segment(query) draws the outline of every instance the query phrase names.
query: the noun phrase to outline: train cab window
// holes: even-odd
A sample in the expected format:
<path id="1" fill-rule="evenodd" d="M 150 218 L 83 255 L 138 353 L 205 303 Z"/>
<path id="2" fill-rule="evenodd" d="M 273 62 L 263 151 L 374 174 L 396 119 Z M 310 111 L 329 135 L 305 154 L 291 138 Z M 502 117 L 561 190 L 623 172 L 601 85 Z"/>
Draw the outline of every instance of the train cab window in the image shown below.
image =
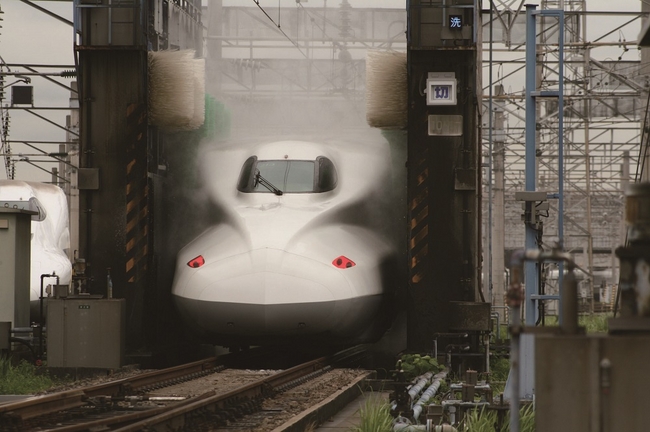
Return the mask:
<path id="1" fill-rule="evenodd" d="M 250 156 L 245 162 L 243 166 L 241 171 L 237 189 L 243 192 L 250 192 L 253 184 L 254 178 L 254 170 L 257 160 L 257 156 Z"/>
<path id="2" fill-rule="evenodd" d="M 271 161 L 258 161 L 256 167 L 261 176 L 273 185 L 285 193 L 296 193 L 313 192 L 314 180 L 314 161 L 273 160 Z M 263 185 L 258 183 L 253 189 L 254 192 L 267 192 L 270 190 Z"/>
<path id="3" fill-rule="evenodd" d="M 326 157 L 321 156 L 316 159 L 318 171 L 317 176 L 318 180 L 316 184 L 315 192 L 325 192 L 333 190 L 336 187 L 338 179 L 336 170 L 333 163 Z"/>
<path id="4" fill-rule="evenodd" d="M 318 157 L 316 161 L 294 160 L 259 160 L 253 155 L 243 165 L 238 183 L 238 191 L 246 192 L 273 193 L 275 188 L 283 193 L 309 193 L 330 191 L 336 186 L 337 176 L 334 166 L 330 160 L 324 157 Z M 255 180 L 258 172 L 264 181 Z"/>

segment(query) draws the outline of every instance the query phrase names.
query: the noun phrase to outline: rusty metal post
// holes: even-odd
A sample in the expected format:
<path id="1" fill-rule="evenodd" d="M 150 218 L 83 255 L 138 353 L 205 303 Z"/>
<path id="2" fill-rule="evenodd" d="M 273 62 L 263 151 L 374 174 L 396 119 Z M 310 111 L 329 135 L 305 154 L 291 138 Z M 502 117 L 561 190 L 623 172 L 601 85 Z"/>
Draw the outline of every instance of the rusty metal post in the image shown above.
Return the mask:
<path id="1" fill-rule="evenodd" d="M 510 370 L 509 380 L 511 385 L 510 410 L 510 420 L 511 430 L 518 432 L 519 420 L 520 378 L 519 363 L 520 365 L 520 345 L 521 323 L 521 305 L 524 299 L 524 292 L 522 288 L 521 280 L 523 275 L 523 270 L 525 252 L 520 250 L 513 253 L 511 260 L 511 282 L 506 297 L 507 306 L 512 310 L 512 315 L 511 324 L 509 328 L 511 335 Z"/>
<path id="2" fill-rule="evenodd" d="M 561 288 L 561 301 L 563 306 L 561 311 L 562 315 L 562 322 L 561 327 L 564 332 L 568 334 L 577 334 L 578 330 L 578 283 L 575 275 L 573 263 L 569 261 L 568 268 L 568 273 Z"/>

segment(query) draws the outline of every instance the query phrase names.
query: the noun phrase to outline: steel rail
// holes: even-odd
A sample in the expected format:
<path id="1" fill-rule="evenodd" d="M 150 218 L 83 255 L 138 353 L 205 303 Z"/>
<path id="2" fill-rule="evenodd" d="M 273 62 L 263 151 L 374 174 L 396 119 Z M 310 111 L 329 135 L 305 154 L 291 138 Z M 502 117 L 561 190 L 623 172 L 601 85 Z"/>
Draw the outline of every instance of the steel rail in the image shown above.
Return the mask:
<path id="1" fill-rule="evenodd" d="M 206 399 L 185 405 L 181 407 L 171 407 L 166 412 L 115 430 L 113 432 L 134 432 L 144 430 L 153 426 L 168 422 L 174 421 L 174 425 L 178 426 L 180 422 L 185 422 L 181 419 L 187 414 L 203 410 L 217 411 L 221 410 L 225 411 L 225 415 L 231 416 L 233 411 L 238 410 L 231 404 L 236 401 L 238 403 L 259 400 L 274 394 L 280 388 L 286 388 L 296 381 L 325 368 L 332 359 L 328 357 L 323 357 L 318 359 L 302 364 L 226 393 L 213 396 Z"/>
<path id="2" fill-rule="evenodd" d="M 212 419 L 216 421 L 233 418 L 245 413 L 256 411 L 264 398 L 269 397 L 298 385 L 327 371 L 331 364 L 349 361 L 363 355 L 366 351 L 362 345 L 328 356 L 322 357 L 299 365 L 226 393 L 217 395 L 214 390 L 169 406 L 152 408 L 134 413 L 111 415 L 104 418 L 95 418 L 89 421 L 61 426 L 46 427 L 46 431 L 72 432 L 86 430 L 97 427 L 113 428 L 118 427 L 122 430 L 139 430 L 149 424 L 163 423 L 169 419 L 181 417 L 188 413 L 208 407 Z M 38 422 L 37 418 L 77 409 L 95 403 L 97 398 L 100 402 L 138 393 L 141 394 L 159 388 L 198 378 L 204 375 L 222 370 L 228 365 L 237 364 L 242 360 L 240 353 L 205 359 L 183 365 L 146 373 L 101 384 L 27 399 L 0 405 L 0 429 L 5 426 L 18 430 L 24 422 Z M 248 352 L 244 359 L 254 358 L 265 353 L 255 354 Z"/>
<path id="3" fill-rule="evenodd" d="M 142 392 L 144 388 L 152 386 L 158 386 L 162 387 L 174 384 L 183 380 L 187 380 L 192 379 L 206 373 L 216 372 L 221 365 L 217 357 L 212 357 L 207 359 L 165 369 L 150 372 L 131 377 L 105 383 L 85 388 L 84 391 L 88 397 L 101 396 L 114 396 L 130 394 L 137 392 Z"/>
<path id="4" fill-rule="evenodd" d="M 139 391 L 153 385 L 157 385 L 161 387 L 174 384 L 181 381 L 196 378 L 202 374 L 214 372 L 220 365 L 215 357 L 210 358 L 183 365 L 146 373 L 80 389 L 66 391 L 27 399 L 17 402 L 0 405 L 0 425 L 6 420 L 24 420 L 43 415 L 74 408 L 84 405 L 86 400 L 91 397 L 104 396 L 110 397 L 128 394 Z"/>
<path id="5" fill-rule="evenodd" d="M 54 428 L 44 428 L 43 432 L 78 432 L 90 430 L 106 430 L 107 427 L 134 422 L 162 413 L 170 409 L 169 405 L 153 408 L 148 410 L 135 412 L 131 412 L 127 414 L 120 414 L 113 416 L 72 425 L 68 425 Z M 216 395 L 215 391 L 210 391 L 177 403 L 173 407 L 178 408 Z"/>
<path id="6" fill-rule="evenodd" d="M 85 404 L 86 395 L 83 390 L 70 390 L 45 396 L 30 398 L 17 402 L 0 405 L 0 426 L 5 420 L 16 421 L 20 421 L 46 414 L 79 407 Z"/>

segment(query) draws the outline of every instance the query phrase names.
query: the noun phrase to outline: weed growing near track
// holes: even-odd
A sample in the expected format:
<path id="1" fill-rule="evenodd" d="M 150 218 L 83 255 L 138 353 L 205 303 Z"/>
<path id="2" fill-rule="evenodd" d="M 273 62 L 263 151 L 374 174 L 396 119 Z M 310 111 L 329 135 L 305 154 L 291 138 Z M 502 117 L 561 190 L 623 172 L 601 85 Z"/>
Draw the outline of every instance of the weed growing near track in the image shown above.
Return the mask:
<path id="1" fill-rule="evenodd" d="M 428 355 L 422 356 L 418 354 L 403 354 L 396 365 L 396 369 L 401 369 L 404 374 L 404 379 L 408 381 L 427 372 L 437 373 L 444 369 L 444 367 L 440 366 L 437 360 Z"/>
<path id="2" fill-rule="evenodd" d="M 505 387 L 505 384 L 507 380 L 510 368 L 510 363 L 509 358 L 505 357 L 490 357 L 490 384 L 492 388 L 493 392 L 495 396 L 503 392 Z"/>
<path id="3" fill-rule="evenodd" d="M 476 409 L 467 413 L 462 425 L 458 429 L 459 431 L 470 432 L 510 432 L 509 421 L 509 415 L 505 417 L 505 421 L 501 428 L 497 428 L 497 416 L 495 411 L 480 409 Z M 535 432 L 535 412 L 532 405 L 527 405 L 520 408 L 519 432 Z"/>
<path id="4" fill-rule="evenodd" d="M 613 317 L 613 314 L 607 313 L 597 313 L 589 315 L 579 315 L 579 326 L 585 327 L 587 333 L 606 333 L 608 330 L 608 319 Z M 548 316 L 546 319 L 546 326 L 555 326 L 559 325 L 557 316 Z"/>
<path id="5" fill-rule="evenodd" d="M 381 400 L 377 397 L 372 397 L 367 398 L 363 406 L 359 409 L 360 419 L 359 425 L 351 428 L 351 432 L 391 432 L 393 428 L 392 429 L 393 418 L 390 413 L 390 407 L 388 403 Z"/>
<path id="6" fill-rule="evenodd" d="M 393 419 L 390 414 L 390 408 L 388 403 L 375 398 L 368 398 L 363 407 L 360 408 L 360 424 L 350 429 L 351 432 L 391 432 Z M 495 411 L 483 409 L 476 409 L 467 413 L 462 423 L 456 429 L 461 432 L 510 432 L 509 415 L 505 416 L 504 424 L 499 428 L 497 424 L 497 415 Z M 535 432 L 535 413 L 532 405 L 525 405 L 520 410 L 520 432 Z"/>
<path id="7" fill-rule="evenodd" d="M 13 366 L 10 360 L 5 358 L 0 358 L 0 393 L 5 395 L 12 394 L 19 395 L 30 394 L 44 390 L 51 387 L 56 383 L 47 374 L 39 374 L 37 368 L 33 365 L 25 361 L 20 362 L 17 366 Z"/>

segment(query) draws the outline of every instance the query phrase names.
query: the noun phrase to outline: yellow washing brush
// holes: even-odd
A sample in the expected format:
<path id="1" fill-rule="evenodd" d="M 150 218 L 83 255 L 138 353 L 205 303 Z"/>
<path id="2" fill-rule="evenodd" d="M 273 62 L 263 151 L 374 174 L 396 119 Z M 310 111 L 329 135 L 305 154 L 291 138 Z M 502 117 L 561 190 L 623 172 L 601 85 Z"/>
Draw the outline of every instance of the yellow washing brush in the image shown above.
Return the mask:
<path id="1" fill-rule="evenodd" d="M 195 50 L 181 50 L 179 51 L 165 51 L 149 52 L 149 123 L 168 132 L 192 130 L 199 128 L 204 122 L 205 104 L 205 83 L 204 60 L 194 58 Z"/>
<path id="2" fill-rule="evenodd" d="M 372 127 L 383 129 L 399 129 L 406 128 L 408 119 L 407 110 L 408 95 L 407 82 L 407 60 L 406 53 L 387 51 L 369 50 L 367 54 L 366 61 L 366 115 L 367 123 Z"/>

